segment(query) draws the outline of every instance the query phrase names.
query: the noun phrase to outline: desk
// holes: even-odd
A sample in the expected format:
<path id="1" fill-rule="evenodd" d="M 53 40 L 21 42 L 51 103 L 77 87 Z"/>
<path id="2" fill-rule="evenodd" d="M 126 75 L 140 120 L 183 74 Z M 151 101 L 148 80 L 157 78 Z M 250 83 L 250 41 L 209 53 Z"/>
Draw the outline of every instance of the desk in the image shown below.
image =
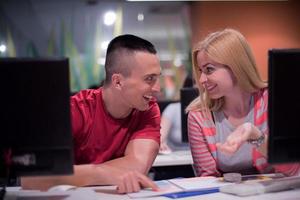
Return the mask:
<path id="1" fill-rule="evenodd" d="M 71 191 L 52 194 L 39 192 L 38 191 L 26 193 L 19 193 L 19 197 L 15 198 L 10 198 L 6 197 L 5 200 L 27 200 L 31 199 L 40 200 L 44 200 L 48 199 L 55 200 L 83 200 L 81 199 L 88 200 L 131 200 L 127 195 L 122 195 L 116 194 L 115 190 L 115 186 L 98 186 L 96 187 L 90 187 L 78 188 L 75 190 Z M 215 193 L 203 195 L 184 198 L 180 198 L 183 200 L 266 200 L 270 199 L 275 200 L 294 200 L 299 199 L 300 195 L 300 189 L 292 190 L 280 192 L 263 194 L 254 196 L 242 197 L 221 193 Z M 150 197 L 152 198 L 133 199 L 136 200 L 172 200 L 166 197 Z M 17 194 L 20 188 L 7 188 L 8 193 L 12 193 Z"/>

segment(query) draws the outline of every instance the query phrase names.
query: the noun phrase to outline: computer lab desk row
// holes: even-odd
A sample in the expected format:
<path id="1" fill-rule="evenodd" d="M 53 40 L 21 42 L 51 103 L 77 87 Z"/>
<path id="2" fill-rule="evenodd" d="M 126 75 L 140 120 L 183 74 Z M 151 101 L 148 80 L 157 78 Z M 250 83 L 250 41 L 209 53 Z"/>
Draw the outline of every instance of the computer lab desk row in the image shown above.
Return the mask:
<path id="1" fill-rule="evenodd" d="M 78 188 L 68 191 L 43 192 L 37 191 L 27 191 L 21 190 L 17 187 L 11 187 L 7 188 L 7 194 L 4 199 L 7 200 L 132 200 L 127 194 L 117 194 L 115 186 L 98 186 L 94 187 L 86 187 Z M 180 199 L 185 200 L 295 200 L 300 199 L 300 189 L 294 189 L 296 190 L 291 190 L 273 193 L 269 193 L 252 196 L 242 197 L 232 195 L 218 192 L 219 193 L 214 193 L 202 195 L 186 197 Z M 161 196 L 156 197 L 140 198 L 134 198 L 133 200 L 170 200 L 170 198 Z"/>
<path id="2" fill-rule="evenodd" d="M 115 186 L 97 186 L 93 187 L 79 187 L 75 189 L 68 191 L 43 192 L 37 191 L 25 191 L 20 189 L 20 187 L 7 187 L 7 195 L 4 200 L 28 200 L 32 199 L 37 200 L 82 200 L 82 199 L 87 200 L 128 200 L 132 199 L 126 194 L 117 194 Z M 167 169 L 184 171 L 186 166 L 192 166 L 192 162 L 193 163 L 191 154 L 189 150 L 185 150 L 181 151 L 175 151 L 170 154 L 166 155 L 158 155 L 153 165 L 152 170 L 155 174 L 160 169 L 169 175 L 164 174 L 166 178 L 165 179 L 173 178 L 178 175 L 171 172 L 166 172 Z M 293 200 L 300 199 L 300 189 L 293 190 L 285 191 L 281 192 L 271 193 L 245 197 L 241 197 L 223 193 L 214 193 L 202 195 L 186 197 L 180 199 L 189 200 L 249 200 L 269 200 L 267 199 L 276 200 Z M 166 197 L 160 196 L 155 197 L 143 198 L 134 198 L 134 200 L 169 200 L 171 199 Z M 162 180 L 163 177 L 161 177 L 157 180 Z"/>

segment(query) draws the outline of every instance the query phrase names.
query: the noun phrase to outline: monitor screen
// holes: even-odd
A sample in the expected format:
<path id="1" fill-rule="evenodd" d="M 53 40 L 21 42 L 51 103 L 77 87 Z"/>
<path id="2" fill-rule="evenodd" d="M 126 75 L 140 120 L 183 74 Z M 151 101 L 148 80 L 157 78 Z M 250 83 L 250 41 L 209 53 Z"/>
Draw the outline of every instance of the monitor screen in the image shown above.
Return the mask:
<path id="1" fill-rule="evenodd" d="M 268 116 L 269 132 L 268 155 L 268 159 L 270 163 L 279 163 L 300 162 L 300 147 L 299 149 L 300 141 L 299 116 L 300 110 L 300 97 L 298 93 L 299 89 L 299 83 L 298 83 L 300 72 L 300 49 L 271 49 L 268 53 L 268 59 L 269 69 L 268 71 L 269 87 Z"/>
<path id="2" fill-rule="evenodd" d="M 186 143 L 187 141 L 188 143 L 188 138 L 187 121 L 187 114 L 185 111 L 186 107 L 198 96 L 199 92 L 197 88 L 191 87 L 187 87 L 185 88 L 181 88 L 180 91 L 181 112 L 181 114 L 182 132 L 182 142 Z"/>
<path id="3" fill-rule="evenodd" d="M 0 103 L 1 107 L 0 118 L 1 131 L 0 136 L 0 153 L 5 154 L 6 160 L 9 160 L 9 170 L 18 176 L 65 174 L 69 174 L 73 173 L 73 155 L 72 138 L 70 124 L 70 116 L 69 99 L 70 95 L 69 82 L 69 70 L 68 59 L 62 58 L 63 59 L 21 58 L 0 58 L 0 81 L 1 93 Z"/>

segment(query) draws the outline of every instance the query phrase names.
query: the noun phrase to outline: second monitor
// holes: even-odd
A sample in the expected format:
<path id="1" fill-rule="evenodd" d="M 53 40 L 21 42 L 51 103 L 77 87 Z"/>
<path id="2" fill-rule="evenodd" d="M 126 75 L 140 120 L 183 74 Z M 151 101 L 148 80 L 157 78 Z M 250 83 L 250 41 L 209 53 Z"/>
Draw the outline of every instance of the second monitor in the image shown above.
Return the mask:
<path id="1" fill-rule="evenodd" d="M 186 107 L 198 96 L 199 92 L 197 88 L 191 87 L 187 87 L 185 88 L 181 88 L 180 91 L 181 112 L 182 134 L 182 142 L 188 142 L 188 138 L 187 121 L 187 114 L 185 111 Z"/>

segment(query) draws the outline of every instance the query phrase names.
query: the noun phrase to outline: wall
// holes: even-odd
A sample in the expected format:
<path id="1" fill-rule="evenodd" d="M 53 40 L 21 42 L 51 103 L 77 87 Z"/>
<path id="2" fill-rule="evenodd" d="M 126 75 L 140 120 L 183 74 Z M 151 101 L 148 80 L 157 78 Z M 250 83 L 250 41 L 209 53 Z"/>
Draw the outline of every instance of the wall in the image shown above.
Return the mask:
<path id="1" fill-rule="evenodd" d="M 0 44 L 7 45 L 7 49 L 4 53 L 0 51 L 0 57 L 30 57 L 57 56 L 68 57 L 70 62 L 71 88 L 72 92 L 77 92 L 78 90 L 98 86 L 105 77 L 104 65 L 106 52 L 106 44 L 117 35 L 122 34 L 133 34 L 144 38 L 152 42 L 156 47 L 161 63 L 163 76 L 160 77 L 161 83 L 161 92 L 158 98 L 164 100 L 178 99 L 178 92 L 186 75 L 185 70 L 186 68 L 190 69 L 189 53 L 191 48 L 189 35 L 189 8 L 188 3 L 176 1 L 172 2 L 136 2 L 97 0 L 30 0 L 25 1 L 15 0 L 0 0 Z M 104 14 L 108 11 L 116 11 L 116 22 L 108 27 L 104 23 Z M 143 12 L 144 20 L 138 20 L 137 16 Z"/>
<path id="2" fill-rule="evenodd" d="M 197 2 L 191 3 L 191 13 L 192 45 L 205 37 L 208 33 L 228 27 L 235 28 L 242 32 L 247 39 L 251 46 L 260 72 L 263 79 L 267 81 L 267 52 L 269 48 L 300 48 L 300 4 L 295 0 L 290 1 L 250 2 Z"/>

